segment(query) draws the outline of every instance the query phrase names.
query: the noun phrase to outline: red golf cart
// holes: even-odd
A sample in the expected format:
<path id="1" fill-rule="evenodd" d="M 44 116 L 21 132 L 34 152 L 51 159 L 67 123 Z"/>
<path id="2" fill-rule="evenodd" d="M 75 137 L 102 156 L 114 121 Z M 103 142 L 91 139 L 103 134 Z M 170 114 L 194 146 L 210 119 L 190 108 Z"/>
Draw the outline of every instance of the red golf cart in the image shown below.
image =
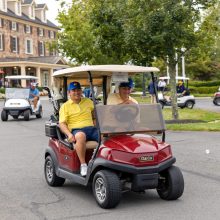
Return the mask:
<path id="1" fill-rule="evenodd" d="M 51 119 L 45 126 L 46 134 L 49 138 L 49 142 L 45 152 L 45 163 L 44 170 L 47 183 L 51 186 L 62 186 L 67 179 L 85 186 L 91 183 L 95 199 L 99 206 L 103 208 L 112 208 L 118 205 L 123 192 L 130 190 L 137 192 L 142 192 L 148 189 L 156 189 L 159 196 L 165 200 L 176 200 L 183 194 L 184 188 L 184 181 L 183 176 L 179 168 L 173 165 L 176 160 L 172 155 L 171 146 L 165 142 L 165 125 L 160 104 L 118 105 L 106 105 L 107 97 L 113 81 L 125 81 L 128 77 L 140 73 L 150 73 L 154 81 L 154 72 L 160 71 L 156 68 L 152 67 L 146 67 L 122 65 L 101 65 L 99 66 L 89 66 L 77 67 L 60 70 L 54 73 L 52 76 L 63 80 L 63 100 L 53 100 L 55 112 Z M 79 173 L 80 167 L 80 163 L 73 144 L 69 143 L 64 134 L 60 131 L 57 119 L 58 115 L 59 105 L 67 99 L 67 84 L 72 81 L 79 81 L 83 87 L 89 83 L 93 96 L 92 96 L 95 107 L 97 126 L 99 133 L 99 143 L 92 141 L 87 142 L 86 161 L 88 165 L 88 172 L 86 177 L 82 177 Z M 102 103 L 96 104 L 97 103 L 94 97 L 94 85 L 103 89 Z M 50 98 L 53 99 L 53 95 L 49 94 Z"/>

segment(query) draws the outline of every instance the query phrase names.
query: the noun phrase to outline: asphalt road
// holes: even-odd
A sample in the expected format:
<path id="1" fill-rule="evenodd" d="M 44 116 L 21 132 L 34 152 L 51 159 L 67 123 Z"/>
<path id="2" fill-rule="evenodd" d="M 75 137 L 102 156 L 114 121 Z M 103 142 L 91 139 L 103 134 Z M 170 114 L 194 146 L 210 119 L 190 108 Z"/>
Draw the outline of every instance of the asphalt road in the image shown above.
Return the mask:
<path id="1" fill-rule="evenodd" d="M 219 112 L 220 114 L 220 106 L 217 106 L 213 104 L 213 98 L 209 97 L 211 98 L 196 98 L 196 101 L 195 108 L 198 108 L 210 111 Z"/>
<path id="2" fill-rule="evenodd" d="M 0 159 L 1 163 L 0 176 L 0 220 L 21 220 L 44 219 L 52 220 L 85 219 L 91 220 L 104 219 L 119 219 L 134 220 L 132 219 L 179 220 L 215 220 L 220 219 L 220 211 L 219 207 L 220 201 L 220 132 L 174 132 L 168 131 L 166 134 L 166 141 L 172 145 L 173 153 L 177 159 L 176 165 L 182 169 L 185 181 L 185 190 L 183 195 L 179 200 L 173 201 L 164 201 L 160 199 L 155 190 L 149 190 L 144 194 L 138 194 L 130 192 L 123 194 L 121 202 L 117 208 L 110 210 L 106 210 L 102 209 L 97 206 L 90 189 L 68 181 L 61 187 L 53 188 L 48 186 L 44 178 L 43 168 L 44 162 L 44 150 L 49 139 L 44 135 L 44 123 L 47 120 L 52 109 L 48 101 L 42 100 L 44 115 L 42 119 L 33 118 L 27 122 L 22 119 L 15 120 L 10 118 L 7 122 L 0 122 Z M 0 100 L 0 111 L 3 104 Z"/>

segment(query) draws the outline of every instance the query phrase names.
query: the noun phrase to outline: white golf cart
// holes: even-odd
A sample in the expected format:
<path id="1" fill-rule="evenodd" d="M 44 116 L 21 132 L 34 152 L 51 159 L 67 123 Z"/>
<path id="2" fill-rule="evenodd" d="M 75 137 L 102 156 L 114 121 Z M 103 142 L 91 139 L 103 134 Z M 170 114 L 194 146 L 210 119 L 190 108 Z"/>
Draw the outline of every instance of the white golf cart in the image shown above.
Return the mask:
<path id="1" fill-rule="evenodd" d="M 37 119 L 42 117 L 42 106 L 40 102 L 40 100 L 38 100 L 37 106 L 37 110 L 34 111 L 34 107 L 30 100 L 29 99 L 30 89 L 28 88 L 6 88 L 5 93 L 5 101 L 3 109 L 1 113 L 1 120 L 3 121 L 7 121 L 9 115 L 13 117 L 14 119 L 18 119 L 19 116 L 23 116 L 24 120 L 28 121 L 30 117 L 30 115 L 35 115 Z M 39 78 L 33 76 L 32 76 L 12 75 L 14 76 L 6 76 L 5 78 L 12 81 L 14 80 L 18 85 L 19 83 L 17 82 L 21 82 L 21 80 L 31 81 L 35 81 Z"/>
<path id="2" fill-rule="evenodd" d="M 177 101 L 178 107 L 182 108 L 186 108 L 184 107 L 191 109 L 194 107 L 195 103 L 195 98 L 194 96 L 189 94 L 185 95 L 177 94 Z M 170 97 L 166 97 L 163 92 L 158 92 L 158 97 L 160 105 L 161 103 L 162 109 L 165 106 L 171 106 L 171 102 Z M 180 76 L 176 77 L 176 80 L 184 80 L 182 81 L 186 82 L 186 89 L 188 92 L 188 84 L 189 78 L 187 77 L 183 77 Z M 159 77 L 159 79 L 161 79 L 166 80 L 166 81 L 170 79 L 170 77 Z"/>

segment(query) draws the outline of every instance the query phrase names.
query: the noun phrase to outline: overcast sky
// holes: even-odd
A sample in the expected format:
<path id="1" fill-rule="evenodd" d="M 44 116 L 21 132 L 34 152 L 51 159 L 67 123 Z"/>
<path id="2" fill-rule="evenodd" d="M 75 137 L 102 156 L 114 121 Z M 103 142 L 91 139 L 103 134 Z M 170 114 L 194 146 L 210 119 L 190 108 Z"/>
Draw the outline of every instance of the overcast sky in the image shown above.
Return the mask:
<path id="1" fill-rule="evenodd" d="M 59 4 L 60 5 L 59 1 L 53 0 L 35 0 L 35 1 L 37 4 L 46 3 L 48 7 L 47 15 L 47 19 L 51 21 L 52 22 L 57 25 L 59 23 L 56 20 L 56 15 L 57 17 L 59 6 L 60 8 Z M 72 0 L 67 0 L 64 2 L 70 3 L 71 1 Z"/>

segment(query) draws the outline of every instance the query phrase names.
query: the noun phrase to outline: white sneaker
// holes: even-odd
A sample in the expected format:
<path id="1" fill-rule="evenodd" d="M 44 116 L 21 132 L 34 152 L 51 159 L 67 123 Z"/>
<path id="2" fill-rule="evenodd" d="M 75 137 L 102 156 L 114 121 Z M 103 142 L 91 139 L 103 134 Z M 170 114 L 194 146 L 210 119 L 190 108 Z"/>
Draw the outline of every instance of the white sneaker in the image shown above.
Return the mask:
<path id="1" fill-rule="evenodd" d="M 83 163 L 85 164 L 81 164 L 80 171 L 81 176 L 86 176 L 87 174 L 87 167 L 88 169 L 87 164 Z"/>

